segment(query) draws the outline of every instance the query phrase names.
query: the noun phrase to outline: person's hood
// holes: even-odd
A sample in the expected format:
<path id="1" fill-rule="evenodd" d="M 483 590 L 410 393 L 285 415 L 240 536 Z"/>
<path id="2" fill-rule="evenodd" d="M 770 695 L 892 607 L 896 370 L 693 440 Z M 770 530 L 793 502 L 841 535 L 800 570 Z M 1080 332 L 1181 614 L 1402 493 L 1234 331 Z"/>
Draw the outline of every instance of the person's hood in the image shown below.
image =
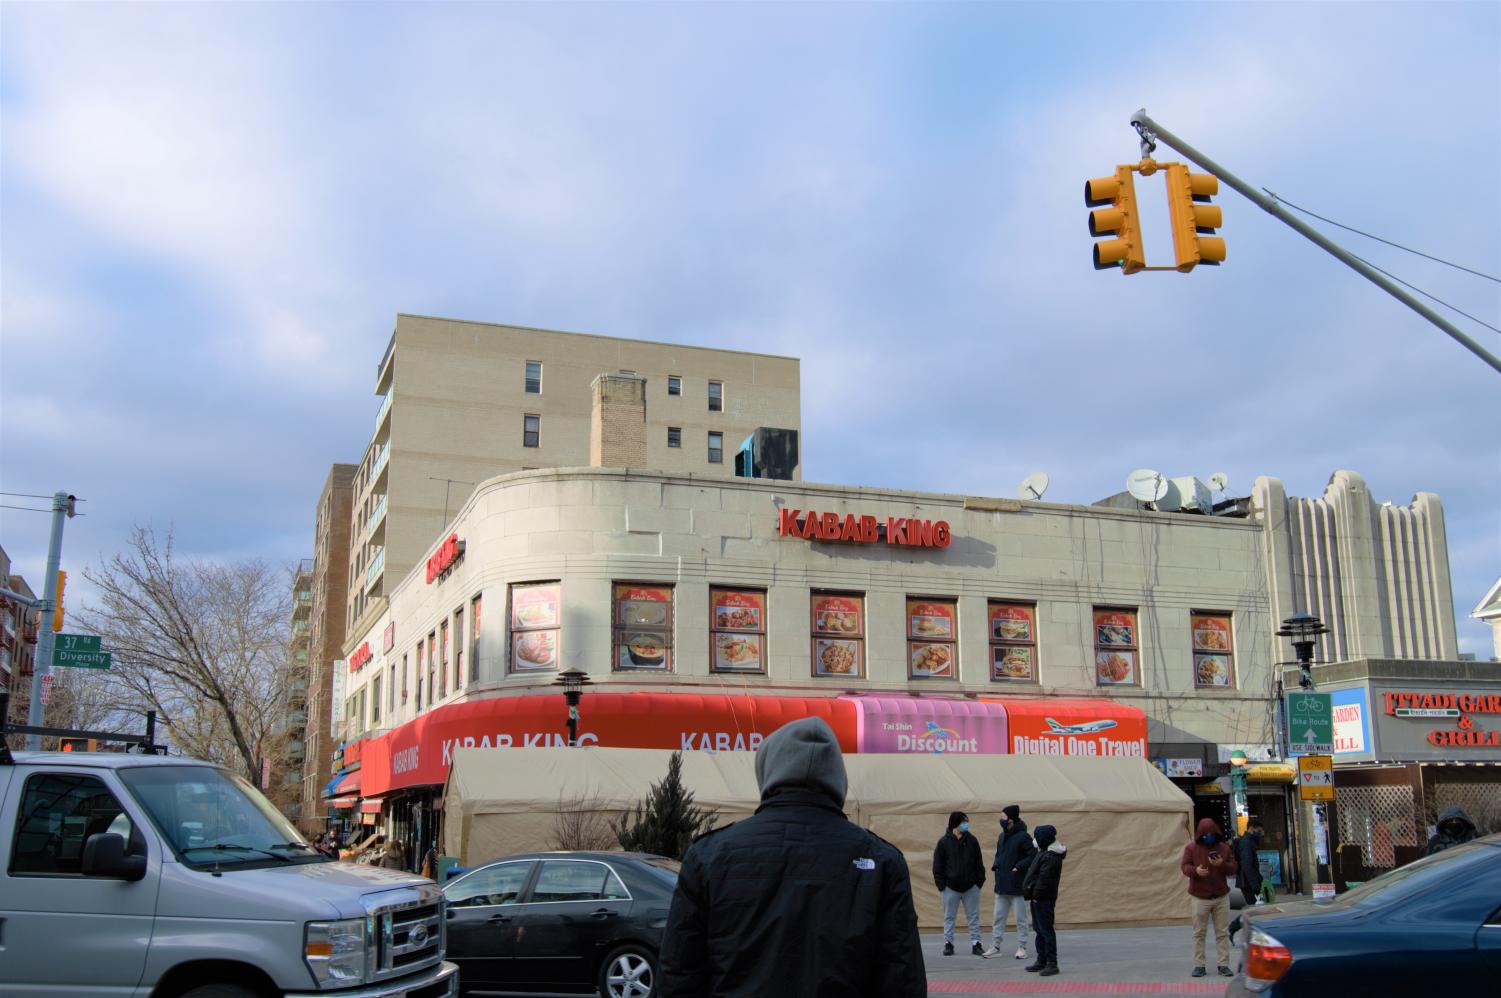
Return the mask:
<path id="1" fill-rule="evenodd" d="M 1055 840 L 1047 846 L 1047 851 L 1061 856 L 1066 854 L 1067 848 L 1062 843 Z"/>
<path id="2" fill-rule="evenodd" d="M 1055 826 L 1044 824 L 1037 827 L 1034 834 L 1034 839 L 1037 845 L 1041 849 L 1047 849 L 1051 846 L 1056 843 L 1057 835 Z"/>
<path id="3" fill-rule="evenodd" d="M 831 727 L 822 718 L 810 717 L 797 720 L 784 725 L 766 739 L 756 752 L 755 769 L 762 800 L 766 799 L 781 789 L 800 788 L 816 791 L 830 797 L 842 808 L 847 794 L 848 780 L 837 738 Z"/>
<path id="4" fill-rule="evenodd" d="M 1475 831 L 1475 824 L 1460 805 L 1450 805 L 1443 810 L 1438 819 L 1437 828 L 1441 834 L 1444 824 L 1451 820 L 1458 820 L 1463 821 L 1471 832 Z"/>
<path id="5" fill-rule="evenodd" d="M 1220 827 L 1213 819 L 1205 817 L 1199 821 L 1195 835 L 1196 841 L 1204 835 L 1213 834 L 1222 839 L 1223 838 Z"/>
<path id="6" fill-rule="evenodd" d="M 1028 827 L 1023 819 L 1018 817 L 1011 820 L 1010 825 L 1005 834 L 1008 838 L 1016 833 L 1025 834 L 1028 832 Z"/>
<path id="7" fill-rule="evenodd" d="M 964 822 L 968 820 L 966 813 L 959 811 L 955 811 L 950 814 L 948 820 L 947 829 L 951 832 Z"/>

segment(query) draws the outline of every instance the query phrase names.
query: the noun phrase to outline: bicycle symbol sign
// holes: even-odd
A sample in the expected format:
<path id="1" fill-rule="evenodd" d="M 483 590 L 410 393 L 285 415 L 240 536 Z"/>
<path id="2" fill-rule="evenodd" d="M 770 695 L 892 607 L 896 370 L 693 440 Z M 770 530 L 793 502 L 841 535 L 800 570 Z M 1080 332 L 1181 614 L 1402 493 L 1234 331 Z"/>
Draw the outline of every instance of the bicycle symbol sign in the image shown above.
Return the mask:
<path id="1" fill-rule="evenodd" d="M 1298 692 L 1287 694 L 1288 719 L 1288 749 L 1291 754 L 1300 755 L 1333 752 L 1333 727 L 1331 694 Z"/>

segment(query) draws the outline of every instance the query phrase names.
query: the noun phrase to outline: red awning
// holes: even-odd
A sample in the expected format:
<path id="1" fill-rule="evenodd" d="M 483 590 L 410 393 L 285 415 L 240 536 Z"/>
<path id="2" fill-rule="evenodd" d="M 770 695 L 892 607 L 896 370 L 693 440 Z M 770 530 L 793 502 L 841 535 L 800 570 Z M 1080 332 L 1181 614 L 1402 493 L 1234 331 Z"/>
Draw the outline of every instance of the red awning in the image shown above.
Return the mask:
<path id="1" fill-rule="evenodd" d="M 355 794 L 359 793 L 361 780 L 359 772 L 354 772 L 347 775 L 340 780 L 334 789 L 334 795 Z"/>
<path id="2" fill-rule="evenodd" d="M 378 814 L 382 811 L 383 805 L 383 798 L 376 797 L 374 798 L 367 798 L 361 801 L 359 809 L 361 814 Z"/>
<path id="3" fill-rule="evenodd" d="M 337 809 L 349 808 L 358 803 L 359 799 L 357 796 L 346 796 L 329 799 L 325 801 L 325 805 L 330 808 Z"/>
<path id="4" fill-rule="evenodd" d="M 1142 710 L 1107 698 L 1055 699 L 1030 699 L 982 696 L 983 701 L 1005 704 L 1011 753 L 1018 754 L 1145 757 L 1147 742 L 1146 716 Z"/>

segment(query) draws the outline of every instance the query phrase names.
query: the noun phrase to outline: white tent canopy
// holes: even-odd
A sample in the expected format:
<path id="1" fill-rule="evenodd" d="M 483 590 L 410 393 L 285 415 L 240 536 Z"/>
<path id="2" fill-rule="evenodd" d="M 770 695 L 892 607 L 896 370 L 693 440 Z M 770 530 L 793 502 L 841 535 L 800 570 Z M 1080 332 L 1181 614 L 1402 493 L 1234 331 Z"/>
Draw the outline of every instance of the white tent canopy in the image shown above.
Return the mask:
<path id="1" fill-rule="evenodd" d="M 931 880 L 931 856 L 951 811 L 966 811 L 981 845 L 988 873 L 982 905 L 988 923 L 993 874 L 989 872 L 1002 807 L 1016 803 L 1030 827 L 1053 823 L 1068 850 L 1057 917 L 1064 924 L 1136 924 L 1183 919 L 1189 911 L 1177 857 L 1190 834 L 1191 800 L 1142 759 L 1028 756 L 870 755 L 845 755 L 850 784 L 845 814 L 902 849 L 911 870 L 919 917 L 926 927 L 941 921 L 937 891 Z M 559 812 L 593 812 L 614 820 L 634 807 L 666 772 L 671 753 L 665 750 L 593 748 L 456 750 L 446 790 L 444 850 L 468 866 L 511 853 L 554 848 Z M 752 753 L 688 753 L 683 754 L 683 780 L 699 805 L 719 812 L 719 825 L 749 817 L 760 803 Z"/>

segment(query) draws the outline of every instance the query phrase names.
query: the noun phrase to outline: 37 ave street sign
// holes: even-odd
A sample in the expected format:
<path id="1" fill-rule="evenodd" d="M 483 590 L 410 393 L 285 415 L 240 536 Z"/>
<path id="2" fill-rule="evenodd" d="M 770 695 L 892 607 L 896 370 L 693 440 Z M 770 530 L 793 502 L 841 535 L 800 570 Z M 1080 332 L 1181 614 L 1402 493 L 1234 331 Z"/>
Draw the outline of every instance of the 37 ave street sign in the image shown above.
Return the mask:
<path id="1" fill-rule="evenodd" d="M 1326 693 L 1292 692 L 1287 694 L 1288 752 L 1294 755 L 1328 755 L 1333 753 L 1333 721 L 1331 695 Z"/>
<path id="2" fill-rule="evenodd" d="M 60 633 L 56 637 L 52 665 L 58 667 L 85 668 L 107 670 L 111 665 L 111 654 L 101 650 L 101 640 L 99 636 L 67 634 Z"/>

